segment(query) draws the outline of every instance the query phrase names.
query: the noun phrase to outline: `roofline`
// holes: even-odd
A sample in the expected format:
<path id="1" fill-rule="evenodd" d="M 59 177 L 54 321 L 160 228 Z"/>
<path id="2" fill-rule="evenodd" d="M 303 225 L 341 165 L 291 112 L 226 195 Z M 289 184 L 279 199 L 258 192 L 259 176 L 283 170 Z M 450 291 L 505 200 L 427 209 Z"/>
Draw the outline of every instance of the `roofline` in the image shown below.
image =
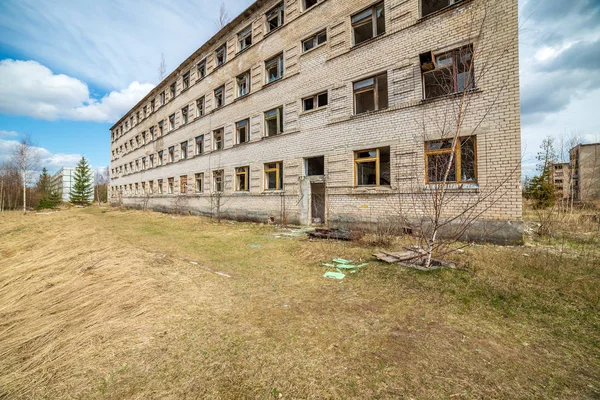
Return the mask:
<path id="1" fill-rule="evenodd" d="M 163 83 L 172 79 L 186 66 L 190 63 L 190 61 L 199 56 L 216 42 L 226 35 L 230 30 L 241 22 L 270 0 L 257 0 L 220 30 L 199 48 L 190 56 L 183 61 L 176 69 L 159 83 L 143 98 L 118 120 L 110 129 L 111 131 L 125 120 L 130 111 L 140 106 L 156 93 Z"/>
<path id="2" fill-rule="evenodd" d="M 588 143 L 586 144 L 582 143 L 575 146 L 570 149 L 573 150 L 579 147 L 594 146 L 600 146 L 600 142 L 596 143 Z"/>

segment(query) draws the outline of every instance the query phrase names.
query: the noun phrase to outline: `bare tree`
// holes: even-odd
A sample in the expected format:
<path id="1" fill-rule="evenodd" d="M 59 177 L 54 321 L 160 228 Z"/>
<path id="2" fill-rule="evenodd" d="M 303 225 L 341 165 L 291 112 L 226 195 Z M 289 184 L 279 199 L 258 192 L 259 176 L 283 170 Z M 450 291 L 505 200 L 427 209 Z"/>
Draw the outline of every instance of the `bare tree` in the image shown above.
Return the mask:
<path id="1" fill-rule="evenodd" d="M 20 140 L 20 141 L 13 151 L 12 156 L 12 163 L 15 169 L 19 172 L 22 181 L 23 203 L 23 213 L 26 213 L 27 189 L 27 185 L 31 182 L 33 173 L 38 168 L 40 160 L 39 150 L 33 145 L 31 137 L 27 135 Z"/>
<path id="2" fill-rule="evenodd" d="M 164 53 L 161 53 L 161 57 L 159 65 L 157 70 L 158 74 L 159 82 L 161 82 L 166 76 L 166 69 L 167 69 L 165 56 Z"/>
<path id="3" fill-rule="evenodd" d="M 229 14 L 225 6 L 224 2 L 221 2 L 221 7 L 220 5 L 218 17 L 215 22 L 216 26 L 219 31 L 225 27 L 230 22 L 229 15 Z"/>
<path id="4" fill-rule="evenodd" d="M 96 170 L 94 173 L 94 182 L 95 196 L 99 207 L 102 201 L 108 201 L 108 191 L 110 178 L 109 171 L 108 167 L 100 170 Z"/>

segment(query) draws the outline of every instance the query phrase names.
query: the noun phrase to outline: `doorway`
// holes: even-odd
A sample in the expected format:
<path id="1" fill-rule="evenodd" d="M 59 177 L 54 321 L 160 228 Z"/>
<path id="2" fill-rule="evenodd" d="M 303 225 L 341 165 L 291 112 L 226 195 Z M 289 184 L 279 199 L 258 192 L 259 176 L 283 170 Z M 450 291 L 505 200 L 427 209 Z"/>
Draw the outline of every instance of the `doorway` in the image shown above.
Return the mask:
<path id="1" fill-rule="evenodd" d="M 325 183 L 311 183 L 311 225 L 321 225 L 325 223 L 325 208 L 326 204 L 325 199 Z"/>

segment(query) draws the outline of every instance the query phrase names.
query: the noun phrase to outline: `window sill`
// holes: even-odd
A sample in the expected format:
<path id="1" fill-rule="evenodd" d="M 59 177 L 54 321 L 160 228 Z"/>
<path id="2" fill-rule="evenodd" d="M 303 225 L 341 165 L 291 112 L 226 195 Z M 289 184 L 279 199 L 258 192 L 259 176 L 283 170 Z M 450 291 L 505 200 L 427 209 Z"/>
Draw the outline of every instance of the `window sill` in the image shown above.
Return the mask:
<path id="1" fill-rule="evenodd" d="M 447 6 L 441 9 L 422 17 L 418 19 L 418 22 L 422 22 L 435 17 L 439 15 L 443 14 L 454 8 L 457 8 L 467 3 L 472 0 L 459 0 L 457 3 Z"/>
<path id="2" fill-rule="evenodd" d="M 313 109 L 307 111 L 303 111 L 299 113 L 299 116 L 303 116 L 308 115 L 321 111 L 327 110 L 329 108 L 328 104 L 327 106 L 323 106 Z"/>
<path id="3" fill-rule="evenodd" d="M 460 92 L 451 93 L 435 97 L 422 99 L 421 102 L 422 104 L 431 103 L 439 100 L 457 97 L 461 96 L 464 93 L 468 94 L 472 94 L 482 92 L 481 88 L 475 87 L 477 88 L 470 89 Z"/>
<path id="4" fill-rule="evenodd" d="M 281 81 L 284 80 L 284 76 L 281 77 L 273 81 L 265 83 L 262 87 L 262 89 L 264 89 L 276 84 Z"/>
<path id="5" fill-rule="evenodd" d="M 479 187 L 478 183 L 451 183 L 449 182 L 445 184 L 446 190 L 459 191 L 478 191 Z M 431 191 L 436 190 L 441 188 L 442 184 L 427 183 L 424 187 L 424 191 Z"/>
<path id="6" fill-rule="evenodd" d="M 266 189 L 260 194 L 265 195 L 278 195 L 285 194 L 285 190 L 277 189 L 270 190 Z"/>
<path id="7" fill-rule="evenodd" d="M 374 42 L 375 41 L 387 36 L 388 36 L 388 32 L 385 32 L 381 34 L 373 37 L 362 42 L 358 44 L 353 44 L 350 49 L 351 50 L 357 49 L 368 45 Z"/>
<path id="8" fill-rule="evenodd" d="M 269 31 L 264 34 L 263 39 L 265 39 L 274 33 L 278 31 L 284 26 L 285 26 L 285 22 L 284 24 L 280 25 L 277 27 Z"/>
<path id="9" fill-rule="evenodd" d="M 308 50 L 304 51 L 300 54 L 301 57 L 305 55 L 309 54 L 316 50 L 324 47 L 328 42 L 328 40 L 326 40 L 326 41 Z"/>

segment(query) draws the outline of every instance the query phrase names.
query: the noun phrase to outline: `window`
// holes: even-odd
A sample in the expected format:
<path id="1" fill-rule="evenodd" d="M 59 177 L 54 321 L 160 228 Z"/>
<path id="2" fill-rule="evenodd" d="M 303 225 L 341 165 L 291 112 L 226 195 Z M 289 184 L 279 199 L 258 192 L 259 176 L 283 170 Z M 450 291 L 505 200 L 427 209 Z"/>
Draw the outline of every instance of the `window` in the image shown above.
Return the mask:
<path id="1" fill-rule="evenodd" d="M 180 194 L 187 194 L 187 176 L 180 176 Z"/>
<path id="2" fill-rule="evenodd" d="M 140 111 L 136 112 L 136 123 L 139 124 L 140 122 L 140 112 L 138 112 Z"/>
<path id="3" fill-rule="evenodd" d="M 198 79 L 203 79 L 206 75 L 206 60 L 203 60 L 198 63 L 197 68 Z"/>
<path id="4" fill-rule="evenodd" d="M 133 128 L 134 126 L 134 117 L 132 117 L 134 116 L 130 117 L 130 127 Z"/>
<path id="5" fill-rule="evenodd" d="M 456 144 L 455 148 L 454 157 L 452 151 L 453 139 L 430 141 L 425 143 L 426 183 L 443 183 L 447 168 L 451 166 L 445 183 L 474 183 L 477 181 L 476 160 L 476 138 L 473 136 L 468 137 L 460 138 Z"/>
<path id="6" fill-rule="evenodd" d="M 154 154 L 151 154 L 149 157 L 149 166 L 150 168 L 154 168 L 155 164 L 154 163 Z"/>
<path id="7" fill-rule="evenodd" d="M 214 91 L 215 103 L 215 108 L 219 108 L 223 106 L 224 104 L 224 86 L 221 86 Z"/>
<path id="8" fill-rule="evenodd" d="M 326 92 L 303 99 L 303 111 L 307 111 L 323 107 L 328 105 L 328 94 L 329 93 Z"/>
<path id="9" fill-rule="evenodd" d="M 139 171 L 140 168 L 138 167 L 140 167 L 139 160 L 135 160 L 135 171 Z"/>
<path id="10" fill-rule="evenodd" d="M 204 174 L 202 173 L 196 173 L 195 176 L 195 192 L 198 193 L 203 193 L 204 189 L 203 183 L 204 179 Z"/>
<path id="11" fill-rule="evenodd" d="M 244 121 L 237 122 L 236 125 L 236 136 L 237 142 L 238 144 L 245 143 L 249 141 L 249 120 L 242 120 Z"/>
<path id="12" fill-rule="evenodd" d="M 166 103 L 166 96 L 165 91 L 162 91 L 159 96 L 160 105 L 162 106 L 163 105 Z"/>
<path id="13" fill-rule="evenodd" d="M 163 180 L 161 179 L 160 178 L 157 182 L 157 188 L 158 194 L 163 194 Z"/>
<path id="14" fill-rule="evenodd" d="M 226 46 L 224 43 L 224 45 L 217 49 L 215 53 L 216 53 L 216 59 L 215 57 L 216 67 L 219 67 L 223 65 L 226 61 Z"/>
<path id="15" fill-rule="evenodd" d="M 164 162 L 163 156 L 164 150 L 163 152 L 162 150 L 158 152 L 158 165 L 161 166 L 163 165 L 163 160 Z"/>
<path id="16" fill-rule="evenodd" d="M 471 45 L 444 53 L 438 55 L 432 52 L 423 54 L 420 56 L 423 79 L 424 95 L 425 99 L 433 98 L 449 94 L 462 92 L 474 88 L 474 69 Z"/>
<path id="17" fill-rule="evenodd" d="M 224 172 L 223 170 L 216 170 L 218 171 L 213 171 L 213 188 L 214 192 L 219 193 L 223 192 L 224 186 L 223 178 Z"/>
<path id="18" fill-rule="evenodd" d="M 154 194 L 154 183 L 151 179 L 148 183 L 149 185 L 149 194 Z"/>
<path id="19" fill-rule="evenodd" d="M 204 97 L 202 97 L 196 100 L 196 117 L 202 117 L 204 114 L 205 110 L 204 101 Z"/>
<path id="20" fill-rule="evenodd" d="M 272 9 L 266 14 L 267 24 L 267 33 L 271 32 L 275 30 L 284 24 L 284 3 L 282 2 Z"/>
<path id="21" fill-rule="evenodd" d="M 265 190 L 283 190 L 283 162 L 277 162 L 275 163 L 267 163 L 264 168 L 265 174 Z"/>
<path id="22" fill-rule="evenodd" d="M 125 128 L 126 132 L 128 129 L 128 123 L 129 122 L 125 121 Z"/>
<path id="23" fill-rule="evenodd" d="M 325 1 L 323 0 L 303 0 L 304 11 L 314 6 L 320 2 Z"/>
<path id="24" fill-rule="evenodd" d="M 283 133 L 283 109 L 284 108 L 281 107 L 265 112 L 265 122 L 266 136 L 274 136 Z"/>
<path id="25" fill-rule="evenodd" d="M 142 132 L 141 137 L 142 141 L 142 145 L 145 145 L 146 143 L 146 132 Z"/>
<path id="26" fill-rule="evenodd" d="M 187 90 L 189 88 L 190 80 L 190 73 L 189 71 L 185 73 L 182 78 L 182 84 L 183 90 Z"/>
<path id="27" fill-rule="evenodd" d="M 222 127 L 221 129 L 215 130 L 213 133 L 213 150 L 219 150 L 223 149 L 223 135 L 224 131 Z"/>
<path id="28" fill-rule="evenodd" d="M 140 147 L 140 136 L 138 135 L 135 137 L 136 147 Z M 133 149 L 133 146 L 132 147 Z"/>
<path id="29" fill-rule="evenodd" d="M 283 77 L 283 54 L 279 54 L 279 55 L 265 62 L 266 74 L 266 83 L 270 83 L 278 80 Z"/>
<path id="30" fill-rule="evenodd" d="M 246 95 L 250 92 L 250 71 L 248 71 L 237 77 L 236 81 L 237 85 L 237 93 L 238 97 L 242 97 Z"/>
<path id="31" fill-rule="evenodd" d="M 188 142 L 187 141 L 180 143 L 180 159 L 183 160 L 187 159 Z"/>
<path id="32" fill-rule="evenodd" d="M 170 163 L 174 162 L 174 146 L 172 146 L 168 148 L 168 162 Z"/>
<path id="33" fill-rule="evenodd" d="M 170 99 L 174 98 L 176 95 L 176 84 L 174 81 L 170 86 Z"/>
<path id="34" fill-rule="evenodd" d="M 144 106 L 143 109 L 143 114 L 144 120 L 147 116 L 147 106 Z"/>
<path id="35" fill-rule="evenodd" d="M 249 168 L 250 167 L 246 166 L 244 167 L 240 167 L 236 168 L 235 173 L 236 171 L 236 183 L 235 190 L 241 192 L 245 192 L 249 191 Z"/>
<path id="36" fill-rule="evenodd" d="M 460 2 L 461 0 L 421 0 L 421 7 L 422 17 L 432 14 L 445 8 Z"/>
<path id="37" fill-rule="evenodd" d="M 387 77 L 387 73 L 386 73 L 357 82 L 356 81 L 353 85 L 354 92 L 355 114 L 360 114 L 365 112 L 377 110 L 388 107 Z"/>
<path id="38" fill-rule="evenodd" d="M 147 194 L 146 189 L 146 184 L 147 183 L 143 182 L 141 183 L 142 193 L 143 194 L 145 194 L 143 195 Z"/>
<path id="39" fill-rule="evenodd" d="M 306 176 L 319 176 L 324 175 L 324 155 L 319 157 L 315 157 L 306 159 Z"/>
<path id="40" fill-rule="evenodd" d="M 182 125 L 184 125 L 188 123 L 189 117 L 188 119 L 188 114 L 189 106 L 185 106 L 181 111 L 182 115 Z"/>
<path id="41" fill-rule="evenodd" d="M 390 150 L 389 146 L 384 148 L 364 150 L 355 152 L 355 186 L 375 186 L 390 185 Z"/>
<path id="42" fill-rule="evenodd" d="M 201 155 L 204 151 L 204 135 L 201 135 L 195 138 L 195 154 L 197 155 Z"/>
<path id="43" fill-rule="evenodd" d="M 163 136 L 164 132 L 164 121 L 160 121 L 158 124 L 159 130 L 159 136 Z"/>
<path id="44" fill-rule="evenodd" d="M 155 100 L 153 100 L 155 99 L 151 100 L 151 114 L 155 112 Z"/>
<path id="45" fill-rule="evenodd" d="M 136 195 L 139 194 L 139 184 L 137 183 L 135 183 L 135 193 Z"/>
<path id="46" fill-rule="evenodd" d="M 169 116 L 169 130 L 174 130 L 175 128 L 175 114 L 171 114 L 173 115 Z"/>
<path id="47" fill-rule="evenodd" d="M 174 178 L 168 178 L 168 194 L 173 194 L 174 192 Z"/>
<path id="48" fill-rule="evenodd" d="M 238 37 L 239 51 L 242 51 L 252 45 L 252 25 L 247 26 L 245 29 L 238 33 Z"/>
<path id="49" fill-rule="evenodd" d="M 146 170 L 146 159 L 144 156 L 142 159 L 142 170 Z"/>
<path id="50" fill-rule="evenodd" d="M 307 39 L 302 42 L 303 50 L 305 52 L 322 44 L 326 42 L 327 40 L 327 34 L 326 30 L 324 30 Z"/>
<path id="51" fill-rule="evenodd" d="M 154 135 L 155 127 L 150 127 L 149 129 L 150 135 L 150 139 L 152 142 L 155 138 L 155 133 Z"/>
<path id="52" fill-rule="evenodd" d="M 382 2 L 374 6 L 351 17 L 354 42 L 355 46 L 385 33 L 385 24 L 384 3 Z"/>

